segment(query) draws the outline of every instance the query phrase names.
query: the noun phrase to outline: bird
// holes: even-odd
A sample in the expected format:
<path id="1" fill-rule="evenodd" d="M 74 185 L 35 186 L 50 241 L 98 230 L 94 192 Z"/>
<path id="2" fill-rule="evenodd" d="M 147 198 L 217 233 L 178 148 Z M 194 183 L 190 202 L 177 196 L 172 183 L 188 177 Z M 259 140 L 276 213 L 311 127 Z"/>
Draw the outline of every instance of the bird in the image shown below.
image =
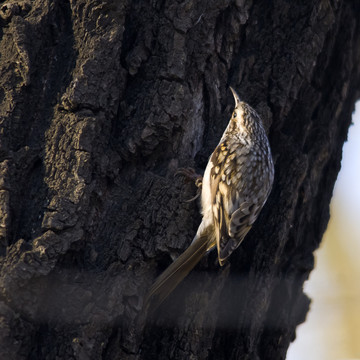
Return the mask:
<path id="1" fill-rule="evenodd" d="M 261 118 L 257 112 L 239 97 L 235 90 L 231 86 L 230 88 L 235 100 L 235 106 L 228 124 L 218 144 L 209 159 L 202 180 L 197 177 L 197 185 L 201 187 L 201 208 L 202 220 L 191 244 L 155 281 L 145 297 L 144 306 L 147 312 L 154 312 L 169 295 L 197 264 L 205 254 L 216 247 L 220 266 L 224 265 L 231 254 L 242 242 L 256 220 L 270 193 L 274 179 L 274 166 L 268 138 Z"/>

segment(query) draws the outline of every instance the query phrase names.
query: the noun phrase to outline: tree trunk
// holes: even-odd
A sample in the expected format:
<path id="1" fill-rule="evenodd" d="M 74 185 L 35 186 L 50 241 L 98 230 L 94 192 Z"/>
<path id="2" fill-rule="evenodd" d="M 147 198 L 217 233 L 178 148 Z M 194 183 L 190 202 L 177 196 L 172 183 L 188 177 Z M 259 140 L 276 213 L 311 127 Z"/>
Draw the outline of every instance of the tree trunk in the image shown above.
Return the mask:
<path id="1" fill-rule="evenodd" d="M 284 359 L 297 325 L 304 321 L 310 301 L 301 289 L 314 265 L 313 252 L 318 247 L 329 218 L 329 202 L 340 165 L 342 145 L 345 141 L 360 83 L 360 61 L 359 2 L 350 0 L 327 0 L 292 2 L 281 0 L 246 1 L 238 0 L 198 1 L 15 0 L 1 3 L 0 124 L 0 359 Z M 233 86 L 242 98 L 260 113 L 268 130 L 275 164 L 275 182 L 269 199 L 252 230 L 224 268 L 218 266 L 215 252 L 208 254 L 143 327 L 139 319 L 144 295 L 154 280 L 190 243 L 201 220 L 197 202 L 185 202 L 196 194 L 195 186 L 174 175 L 177 168 L 191 166 L 202 172 L 228 122 L 234 105 L 229 85 Z"/>

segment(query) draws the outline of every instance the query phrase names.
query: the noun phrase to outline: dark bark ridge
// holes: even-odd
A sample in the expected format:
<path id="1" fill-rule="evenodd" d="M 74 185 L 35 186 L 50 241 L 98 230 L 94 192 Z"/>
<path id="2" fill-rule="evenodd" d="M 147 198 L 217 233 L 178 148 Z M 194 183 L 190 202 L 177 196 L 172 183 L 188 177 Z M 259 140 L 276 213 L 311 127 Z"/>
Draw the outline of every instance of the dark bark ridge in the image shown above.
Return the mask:
<path id="1" fill-rule="evenodd" d="M 313 252 L 318 247 L 329 218 L 329 205 L 333 187 L 340 165 L 342 145 L 346 137 L 359 87 L 360 71 L 359 3 L 348 0 L 306 2 L 274 1 L 190 1 L 181 2 L 78 0 L 11 0 L 0 5 L 0 358 L 31 359 L 284 359 L 297 325 L 304 321 L 310 302 L 301 289 L 314 265 Z M 184 201 L 194 195 L 195 187 L 173 176 L 178 166 L 193 166 L 202 171 L 228 122 L 233 105 L 229 84 L 260 113 L 268 130 L 275 163 L 275 183 L 268 201 L 255 225 L 240 248 L 232 256 L 228 265 L 221 269 L 216 263 L 216 254 L 209 253 L 144 328 L 139 325 L 138 318 L 144 295 L 156 276 L 189 245 L 200 221 L 197 204 Z"/>

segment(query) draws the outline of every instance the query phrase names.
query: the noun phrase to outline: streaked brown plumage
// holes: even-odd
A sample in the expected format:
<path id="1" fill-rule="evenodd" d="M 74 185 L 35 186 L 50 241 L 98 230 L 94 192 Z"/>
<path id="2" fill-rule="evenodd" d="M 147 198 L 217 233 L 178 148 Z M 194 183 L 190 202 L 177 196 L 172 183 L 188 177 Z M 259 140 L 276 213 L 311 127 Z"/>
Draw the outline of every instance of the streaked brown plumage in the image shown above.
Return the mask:
<path id="1" fill-rule="evenodd" d="M 206 167 L 202 183 L 201 200 L 203 218 L 192 243 L 187 250 L 174 261 L 157 279 L 150 289 L 145 301 L 145 309 L 153 312 L 197 264 L 207 251 L 217 247 L 219 263 L 223 265 L 232 252 L 239 246 L 257 218 L 270 193 L 274 176 L 274 168 L 268 139 L 260 117 L 254 109 L 240 99 L 236 92 L 230 87 L 235 99 L 235 108 L 229 123 L 218 145 L 212 154 Z"/>

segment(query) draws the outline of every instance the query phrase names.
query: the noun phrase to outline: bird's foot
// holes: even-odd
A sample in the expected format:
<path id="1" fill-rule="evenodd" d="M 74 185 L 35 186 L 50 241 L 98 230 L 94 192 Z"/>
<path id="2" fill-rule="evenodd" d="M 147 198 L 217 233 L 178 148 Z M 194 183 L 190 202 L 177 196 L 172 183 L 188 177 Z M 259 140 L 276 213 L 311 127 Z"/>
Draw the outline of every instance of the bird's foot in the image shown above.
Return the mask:
<path id="1" fill-rule="evenodd" d="M 188 182 L 193 181 L 198 188 L 201 188 L 202 184 L 202 179 L 204 178 L 200 175 L 196 173 L 194 169 L 189 167 L 190 168 L 180 168 L 176 171 L 175 176 L 180 175 L 184 176 L 187 183 Z"/>
<path id="2" fill-rule="evenodd" d="M 196 196 L 188 200 L 185 202 L 189 202 L 193 201 L 199 197 L 201 193 L 202 183 L 203 178 L 201 175 L 197 174 L 193 168 L 180 168 L 176 171 L 175 176 L 179 175 L 184 176 L 185 180 L 185 182 L 188 182 L 193 181 L 197 187 L 197 192 Z"/>

